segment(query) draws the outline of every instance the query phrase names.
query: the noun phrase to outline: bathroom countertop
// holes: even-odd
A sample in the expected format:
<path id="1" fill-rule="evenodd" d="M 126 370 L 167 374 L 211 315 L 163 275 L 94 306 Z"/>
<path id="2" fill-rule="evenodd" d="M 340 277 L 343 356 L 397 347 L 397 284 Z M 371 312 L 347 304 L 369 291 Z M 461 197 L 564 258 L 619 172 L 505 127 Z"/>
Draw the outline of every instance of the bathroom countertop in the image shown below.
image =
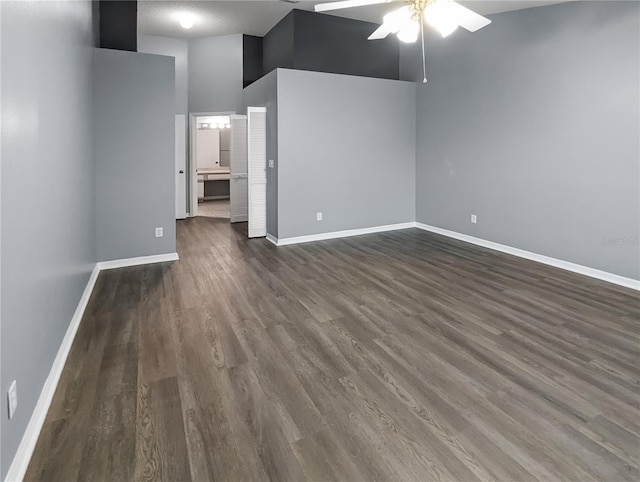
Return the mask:
<path id="1" fill-rule="evenodd" d="M 197 170 L 197 174 L 201 175 L 212 174 L 229 174 L 230 172 L 230 168 L 228 167 L 213 167 L 209 168 L 198 168 Z"/>
<path id="2" fill-rule="evenodd" d="M 230 180 L 230 167 L 216 167 L 212 168 L 197 168 L 197 182 L 202 183 L 209 181 L 221 181 Z"/>

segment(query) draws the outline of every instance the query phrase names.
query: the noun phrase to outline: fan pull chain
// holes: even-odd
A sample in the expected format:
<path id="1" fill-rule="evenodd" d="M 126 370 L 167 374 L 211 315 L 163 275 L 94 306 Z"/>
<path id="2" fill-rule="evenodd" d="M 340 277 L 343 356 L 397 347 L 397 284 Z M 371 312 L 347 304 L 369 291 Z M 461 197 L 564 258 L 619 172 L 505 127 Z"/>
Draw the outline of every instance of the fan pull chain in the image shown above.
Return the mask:
<path id="1" fill-rule="evenodd" d="M 422 19 L 420 19 L 421 33 L 422 55 L 423 77 L 423 83 L 427 83 L 426 72 L 426 59 L 425 50 L 424 29 L 424 23 Z"/>

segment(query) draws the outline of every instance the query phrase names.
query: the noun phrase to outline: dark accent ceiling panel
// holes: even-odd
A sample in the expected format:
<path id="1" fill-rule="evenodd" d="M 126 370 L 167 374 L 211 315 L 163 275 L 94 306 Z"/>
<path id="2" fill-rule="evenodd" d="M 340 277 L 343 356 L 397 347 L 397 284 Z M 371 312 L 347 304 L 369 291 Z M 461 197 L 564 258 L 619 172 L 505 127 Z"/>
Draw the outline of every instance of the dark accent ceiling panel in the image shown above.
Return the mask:
<path id="1" fill-rule="evenodd" d="M 381 40 L 367 41 L 368 36 L 378 28 L 377 24 L 300 10 L 294 10 L 294 56 L 293 63 L 294 69 L 392 79 L 399 79 L 399 42 L 393 35 Z"/>
<path id="2" fill-rule="evenodd" d="M 294 49 L 294 10 L 288 14 L 277 24 L 267 34 L 263 39 L 263 74 L 266 74 L 277 68 L 284 68 L 293 69 Z"/>
<path id="3" fill-rule="evenodd" d="M 243 35 L 243 87 L 245 87 L 257 80 L 262 76 L 263 68 L 263 38 L 261 37 L 248 35 Z"/>
<path id="4" fill-rule="evenodd" d="M 283 68 L 392 79 L 399 80 L 399 40 L 393 35 L 381 40 L 368 41 L 368 36 L 380 26 L 378 24 L 301 10 L 292 10 L 263 38 L 263 65 L 262 74 L 266 74 L 277 68 Z"/>
<path id="5" fill-rule="evenodd" d="M 137 0 L 115 1 L 109 1 L 101 0 L 99 3 L 99 17 L 100 47 L 102 48 L 137 52 Z"/>

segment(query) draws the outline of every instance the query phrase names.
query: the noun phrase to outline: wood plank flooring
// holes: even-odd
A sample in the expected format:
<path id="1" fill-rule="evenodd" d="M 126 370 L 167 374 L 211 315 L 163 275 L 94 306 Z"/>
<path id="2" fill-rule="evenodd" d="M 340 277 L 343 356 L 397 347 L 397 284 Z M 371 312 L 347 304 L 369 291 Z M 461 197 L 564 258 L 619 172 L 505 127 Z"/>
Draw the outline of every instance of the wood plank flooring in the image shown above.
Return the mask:
<path id="1" fill-rule="evenodd" d="M 391 481 L 640 480 L 640 303 L 637 292 L 414 229 L 277 248 L 263 239 L 246 240 L 246 226 L 229 226 L 227 221 L 201 217 L 178 222 L 178 262 L 102 272 L 74 343 L 27 474 L 26 481 L 118 481 L 141 480 L 190 481 Z"/>

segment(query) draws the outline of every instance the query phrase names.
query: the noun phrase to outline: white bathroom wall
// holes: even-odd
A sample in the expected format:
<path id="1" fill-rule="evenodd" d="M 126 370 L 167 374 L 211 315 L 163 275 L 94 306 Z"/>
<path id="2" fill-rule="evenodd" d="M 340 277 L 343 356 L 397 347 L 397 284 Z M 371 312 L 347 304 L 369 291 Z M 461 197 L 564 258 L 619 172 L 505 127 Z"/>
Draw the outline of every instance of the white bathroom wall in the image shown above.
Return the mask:
<path id="1" fill-rule="evenodd" d="M 218 129 L 203 129 L 197 130 L 196 137 L 196 160 L 198 168 L 207 168 L 218 167 L 220 163 L 220 133 Z"/>

